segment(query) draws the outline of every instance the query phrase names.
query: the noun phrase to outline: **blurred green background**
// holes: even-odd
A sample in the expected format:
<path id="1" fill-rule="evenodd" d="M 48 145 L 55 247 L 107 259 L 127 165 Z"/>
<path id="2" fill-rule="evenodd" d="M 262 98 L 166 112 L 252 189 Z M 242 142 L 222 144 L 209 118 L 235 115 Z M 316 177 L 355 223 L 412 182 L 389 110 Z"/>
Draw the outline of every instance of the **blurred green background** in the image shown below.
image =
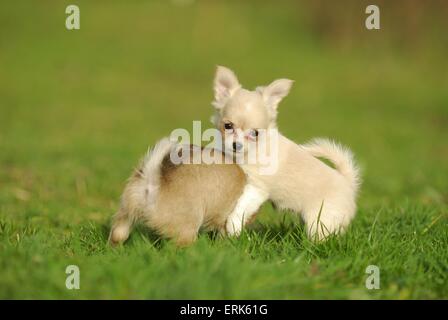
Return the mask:
<path id="1" fill-rule="evenodd" d="M 140 281 L 130 283 L 128 271 L 153 270 L 142 256 L 148 255 L 150 261 L 164 260 L 168 268 L 199 270 L 211 261 L 218 264 L 239 249 L 244 262 L 245 248 L 223 243 L 224 249 L 206 239 L 195 248 L 178 253 L 175 249 L 157 250 L 140 237 L 123 249 L 114 252 L 104 244 L 109 220 L 115 209 L 126 178 L 147 147 L 176 128 L 192 129 L 192 120 L 203 120 L 203 126 L 210 126 L 213 75 L 217 64 L 234 69 L 244 87 L 251 88 L 284 77 L 295 80 L 294 88 L 279 108 L 279 128 L 286 136 L 300 143 L 317 136 L 331 137 L 352 148 L 363 170 L 363 185 L 359 201 L 360 213 L 354 228 L 360 234 L 356 241 L 364 242 L 378 212 L 388 212 L 383 225 L 394 224 L 396 238 L 383 240 L 395 254 L 384 256 L 384 265 L 393 256 L 403 254 L 394 265 L 405 264 L 410 256 L 419 254 L 423 242 L 429 245 L 423 251 L 433 254 L 429 260 L 412 263 L 416 271 L 428 274 L 411 285 L 390 275 L 390 286 L 376 296 L 382 298 L 447 297 L 446 285 L 447 249 L 448 155 L 448 1 L 374 1 L 381 9 L 381 30 L 367 30 L 364 25 L 366 7 L 371 1 L 172 1 L 37 1 L 1 2 L 0 10 L 0 298 L 29 297 L 232 298 L 369 297 L 370 293 L 359 293 L 364 271 L 348 267 L 350 259 L 360 253 L 356 249 L 340 258 L 351 277 L 333 282 L 335 270 L 279 295 L 270 287 L 258 295 L 245 290 L 259 279 L 248 271 L 238 290 L 229 283 L 235 264 L 224 264 L 223 286 L 215 290 L 206 285 L 200 290 L 173 270 L 170 279 L 175 282 L 163 293 L 156 293 L 157 286 L 138 289 Z M 64 289 L 66 259 L 97 269 L 89 279 L 102 282 L 105 287 L 74 294 Z M 68 31 L 65 27 L 65 7 L 70 4 L 78 4 L 81 14 L 81 30 Z M 274 261 L 296 257 L 294 253 L 276 253 L 273 247 L 257 263 L 267 272 Z M 260 216 L 260 223 L 278 223 L 278 216 L 267 206 Z M 308 270 L 312 262 L 330 264 L 332 259 L 317 255 L 304 262 L 302 270 Z M 407 250 L 398 247 L 396 241 L 410 235 L 414 247 Z M 327 281 L 331 282 L 325 294 L 313 288 L 313 284 Z M 281 278 L 273 288 L 285 288 L 291 280 Z M 422 241 L 413 237 L 415 230 L 426 236 Z M 420 222 L 406 222 L 408 212 Z M 105 283 L 114 277 L 119 280 L 109 287 Z M 288 269 L 274 268 L 279 275 L 293 269 Z M 398 277 L 404 267 L 392 269 Z M 438 233 L 423 230 L 437 226 Z M 208 258 L 197 256 L 205 250 Z M 131 266 L 124 268 L 123 257 Z M 107 260 L 109 268 L 100 264 Z"/>

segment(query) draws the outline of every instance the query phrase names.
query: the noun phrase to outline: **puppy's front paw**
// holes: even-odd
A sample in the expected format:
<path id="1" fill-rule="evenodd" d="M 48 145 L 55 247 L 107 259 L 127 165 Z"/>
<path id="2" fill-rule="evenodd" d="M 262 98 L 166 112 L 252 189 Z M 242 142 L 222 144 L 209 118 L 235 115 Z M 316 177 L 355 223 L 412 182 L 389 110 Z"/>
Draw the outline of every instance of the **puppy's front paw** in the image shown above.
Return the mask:
<path id="1" fill-rule="evenodd" d="M 227 235 L 232 236 L 239 236 L 241 232 L 243 223 L 241 218 L 237 216 L 232 216 L 228 218 L 226 222 L 226 229 Z"/>

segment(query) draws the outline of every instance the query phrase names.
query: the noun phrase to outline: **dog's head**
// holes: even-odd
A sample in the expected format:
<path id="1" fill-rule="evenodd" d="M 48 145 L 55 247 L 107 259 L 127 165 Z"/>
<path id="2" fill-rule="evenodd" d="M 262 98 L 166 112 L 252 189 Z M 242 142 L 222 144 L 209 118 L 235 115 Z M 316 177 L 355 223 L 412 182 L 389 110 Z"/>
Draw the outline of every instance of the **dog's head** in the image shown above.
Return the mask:
<path id="1" fill-rule="evenodd" d="M 226 152 L 245 153 L 252 145 L 256 145 L 257 142 L 267 130 L 276 128 L 277 111 L 280 101 L 288 94 L 293 82 L 292 80 L 286 79 L 279 79 L 264 87 L 258 87 L 253 91 L 245 90 L 240 84 L 234 72 L 227 68 L 218 65 L 214 81 L 214 87 L 215 99 L 212 104 L 215 108 L 215 114 L 212 118 L 212 122 L 221 132 L 224 139 L 224 147 Z"/>

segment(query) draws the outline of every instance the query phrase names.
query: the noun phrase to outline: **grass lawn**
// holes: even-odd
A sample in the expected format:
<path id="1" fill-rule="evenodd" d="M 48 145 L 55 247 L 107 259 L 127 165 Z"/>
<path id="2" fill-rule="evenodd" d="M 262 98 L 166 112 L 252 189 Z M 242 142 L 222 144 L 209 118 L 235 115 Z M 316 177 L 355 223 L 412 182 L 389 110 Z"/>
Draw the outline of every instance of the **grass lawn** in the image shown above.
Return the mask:
<path id="1" fill-rule="evenodd" d="M 81 30 L 65 30 L 65 7 L 72 2 L 37 1 L 32 3 L 2 2 L 0 12 L 0 298 L 43 298 L 84 299 L 88 298 L 187 299 L 407 299 L 448 299 L 448 76 L 446 30 L 432 25 L 407 42 L 391 30 L 387 8 L 383 10 L 384 22 L 381 31 L 363 30 L 364 8 L 357 9 L 359 33 L 347 40 L 335 31 L 330 41 L 316 33 L 305 4 L 283 1 L 257 6 L 241 1 L 218 2 L 144 1 L 97 3 L 78 1 L 81 12 Z M 357 215 L 347 234 L 316 245 L 306 239 L 302 224 L 286 212 L 277 212 L 266 203 L 256 221 L 239 239 L 223 239 L 203 233 L 197 243 L 183 250 L 139 227 L 124 246 L 112 249 L 106 244 L 110 217 L 117 208 L 125 180 L 147 147 L 176 128 L 192 128 L 192 120 L 203 120 L 203 127 L 210 127 L 212 91 L 211 84 L 216 63 L 235 69 L 243 85 L 251 88 L 284 76 L 296 80 L 290 95 L 279 107 L 279 127 L 283 134 L 300 143 L 317 136 L 329 136 L 352 148 L 364 173 Z M 81 273 L 81 290 L 66 290 L 66 266 L 78 265 Z M 380 290 L 368 290 L 365 286 L 369 264 L 380 268 Z"/>

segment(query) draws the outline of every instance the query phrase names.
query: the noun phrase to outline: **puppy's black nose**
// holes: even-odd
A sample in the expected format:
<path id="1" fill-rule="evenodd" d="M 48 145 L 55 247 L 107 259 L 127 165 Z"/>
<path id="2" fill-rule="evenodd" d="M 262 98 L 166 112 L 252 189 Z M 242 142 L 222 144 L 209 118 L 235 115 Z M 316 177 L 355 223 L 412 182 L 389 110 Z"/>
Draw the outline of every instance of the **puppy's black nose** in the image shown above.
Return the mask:
<path id="1" fill-rule="evenodd" d="M 239 151 L 241 150 L 243 146 L 242 143 L 238 142 L 233 142 L 233 150 L 235 151 Z"/>

